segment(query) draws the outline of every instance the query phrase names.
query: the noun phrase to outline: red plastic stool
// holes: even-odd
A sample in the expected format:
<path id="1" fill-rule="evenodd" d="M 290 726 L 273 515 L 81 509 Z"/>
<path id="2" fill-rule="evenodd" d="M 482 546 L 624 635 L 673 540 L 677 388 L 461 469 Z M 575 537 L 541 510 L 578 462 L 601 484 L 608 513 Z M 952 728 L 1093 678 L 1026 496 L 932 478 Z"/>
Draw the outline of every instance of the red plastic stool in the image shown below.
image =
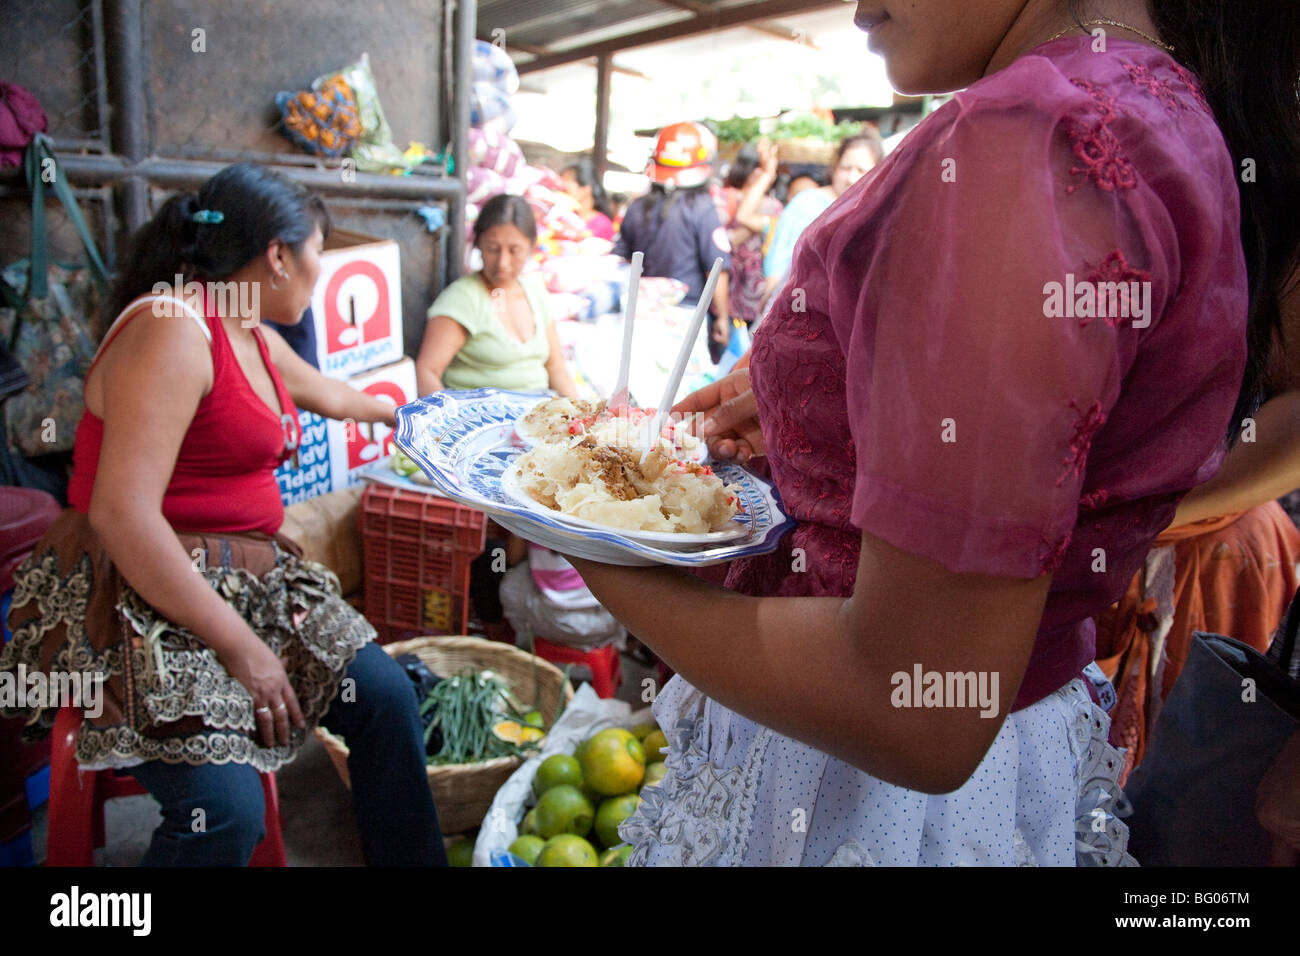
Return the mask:
<path id="1" fill-rule="evenodd" d="M 622 681 L 621 662 L 617 647 L 613 643 L 589 652 L 563 645 L 556 644 L 534 636 L 534 650 L 538 656 L 552 663 L 569 663 L 583 665 L 592 671 L 592 686 L 599 698 L 612 698 Z"/>
<path id="2" fill-rule="evenodd" d="M 48 812 L 47 866 L 93 866 L 93 849 L 105 844 L 103 805 L 108 799 L 147 794 L 146 790 L 132 777 L 109 770 L 97 771 L 80 770 L 75 757 L 76 736 L 83 718 L 80 708 L 64 707 L 59 710 L 52 737 L 50 790 Z M 260 774 L 265 796 L 265 836 L 255 849 L 249 866 L 282 867 L 287 865 L 281 829 L 277 787 L 274 774 Z"/>

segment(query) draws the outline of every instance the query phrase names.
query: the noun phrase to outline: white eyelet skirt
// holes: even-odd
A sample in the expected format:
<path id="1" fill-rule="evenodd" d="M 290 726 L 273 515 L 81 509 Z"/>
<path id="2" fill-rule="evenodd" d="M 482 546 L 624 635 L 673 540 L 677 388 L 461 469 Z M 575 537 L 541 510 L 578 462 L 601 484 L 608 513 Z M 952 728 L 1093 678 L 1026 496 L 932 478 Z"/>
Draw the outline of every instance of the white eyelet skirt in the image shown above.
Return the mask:
<path id="1" fill-rule="evenodd" d="M 938 797 L 892 785 L 731 712 L 676 676 L 654 702 L 654 714 L 668 737 L 667 774 L 659 785 L 645 788 L 639 808 L 619 828 L 623 839 L 635 846 L 627 865 L 711 866 L 846 865 L 926 866 L 1137 865 L 1127 852 L 1128 828 L 1117 816 L 1129 810 L 1116 781 L 1124 760 L 1107 741 L 1109 718 L 1091 699 L 1082 680 L 1075 680 L 1043 700 L 1008 717 L 976 772 L 959 790 Z"/>

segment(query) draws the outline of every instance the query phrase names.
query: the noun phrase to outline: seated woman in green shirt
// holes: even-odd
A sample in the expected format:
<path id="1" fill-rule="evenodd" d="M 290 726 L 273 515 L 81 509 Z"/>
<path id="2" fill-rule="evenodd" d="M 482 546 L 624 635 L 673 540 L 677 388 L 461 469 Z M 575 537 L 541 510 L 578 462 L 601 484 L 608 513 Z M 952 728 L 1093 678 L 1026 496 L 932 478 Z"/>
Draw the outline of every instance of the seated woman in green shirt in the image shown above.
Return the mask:
<path id="1" fill-rule="evenodd" d="M 432 304 L 416 366 L 418 394 L 425 395 L 438 390 L 490 387 L 524 391 L 551 389 L 566 397 L 578 397 L 578 390 L 566 366 L 549 309 L 546 289 L 538 274 L 521 274 L 534 249 L 537 228 L 530 207 L 522 197 L 501 194 L 487 201 L 474 225 L 474 243 L 481 253 L 484 265 L 479 273 L 460 278 L 445 288 Z"/>

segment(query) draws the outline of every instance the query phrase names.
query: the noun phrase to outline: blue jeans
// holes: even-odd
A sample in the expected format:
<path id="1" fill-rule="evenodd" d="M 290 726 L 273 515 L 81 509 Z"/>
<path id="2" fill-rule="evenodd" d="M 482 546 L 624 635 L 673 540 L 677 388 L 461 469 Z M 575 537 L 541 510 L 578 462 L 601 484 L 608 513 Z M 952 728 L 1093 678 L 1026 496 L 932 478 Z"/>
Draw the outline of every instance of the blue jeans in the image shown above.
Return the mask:
<path id="1" fill-rule="evenodd" d="M 347 741 L 354 808 L 366 864 L 382 866 L 446 866 L 447 860 L 426 771 L 422 729 L 411 681 L 393 659 L 373 642 L 361 648 L 345 674 L 356 682 L 347 702 L 336 696 L 320 724 Z M 141 866 L 245 866 L 265 832 L 263 791 L 257 771 L 247 764 L 205 764 L 197 766 L 150 761 L 130 771 L 161 805 L 163 821 L 154 834 Z M 203 810 L 205 829 L 194 833 L 195 809 Z"/>

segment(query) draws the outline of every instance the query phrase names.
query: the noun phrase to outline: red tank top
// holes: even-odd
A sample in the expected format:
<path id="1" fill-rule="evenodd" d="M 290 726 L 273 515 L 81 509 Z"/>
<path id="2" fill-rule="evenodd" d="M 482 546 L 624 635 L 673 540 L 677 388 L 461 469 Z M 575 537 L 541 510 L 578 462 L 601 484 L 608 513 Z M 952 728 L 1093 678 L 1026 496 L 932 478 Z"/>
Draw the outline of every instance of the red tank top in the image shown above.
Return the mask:
<path id="1" fill-rule="evenodd" d="M 254 531 L 275 534 L 283 522 L 284 510 L 274 470 L 298 445 L 297 409 L 271 358 L 260 329 L 254 329 L 261 357 L 275 387 L 284 416 L 274 413 L 253 389 L 234 355 L 221 319 L 210 314 L 205 317 L 211 338 L 214 379 L 212 388 L 200 402 L 180 449 L 162 504 L 162 514 L 176 531 L 241 533 Z M 70 507 L 88 513 L 103 437 L 103 421 L 86 408 L 77 428 L 68 493 Z M 99 352 L 101 356 L 126 321 L 111 330 Z"/>

